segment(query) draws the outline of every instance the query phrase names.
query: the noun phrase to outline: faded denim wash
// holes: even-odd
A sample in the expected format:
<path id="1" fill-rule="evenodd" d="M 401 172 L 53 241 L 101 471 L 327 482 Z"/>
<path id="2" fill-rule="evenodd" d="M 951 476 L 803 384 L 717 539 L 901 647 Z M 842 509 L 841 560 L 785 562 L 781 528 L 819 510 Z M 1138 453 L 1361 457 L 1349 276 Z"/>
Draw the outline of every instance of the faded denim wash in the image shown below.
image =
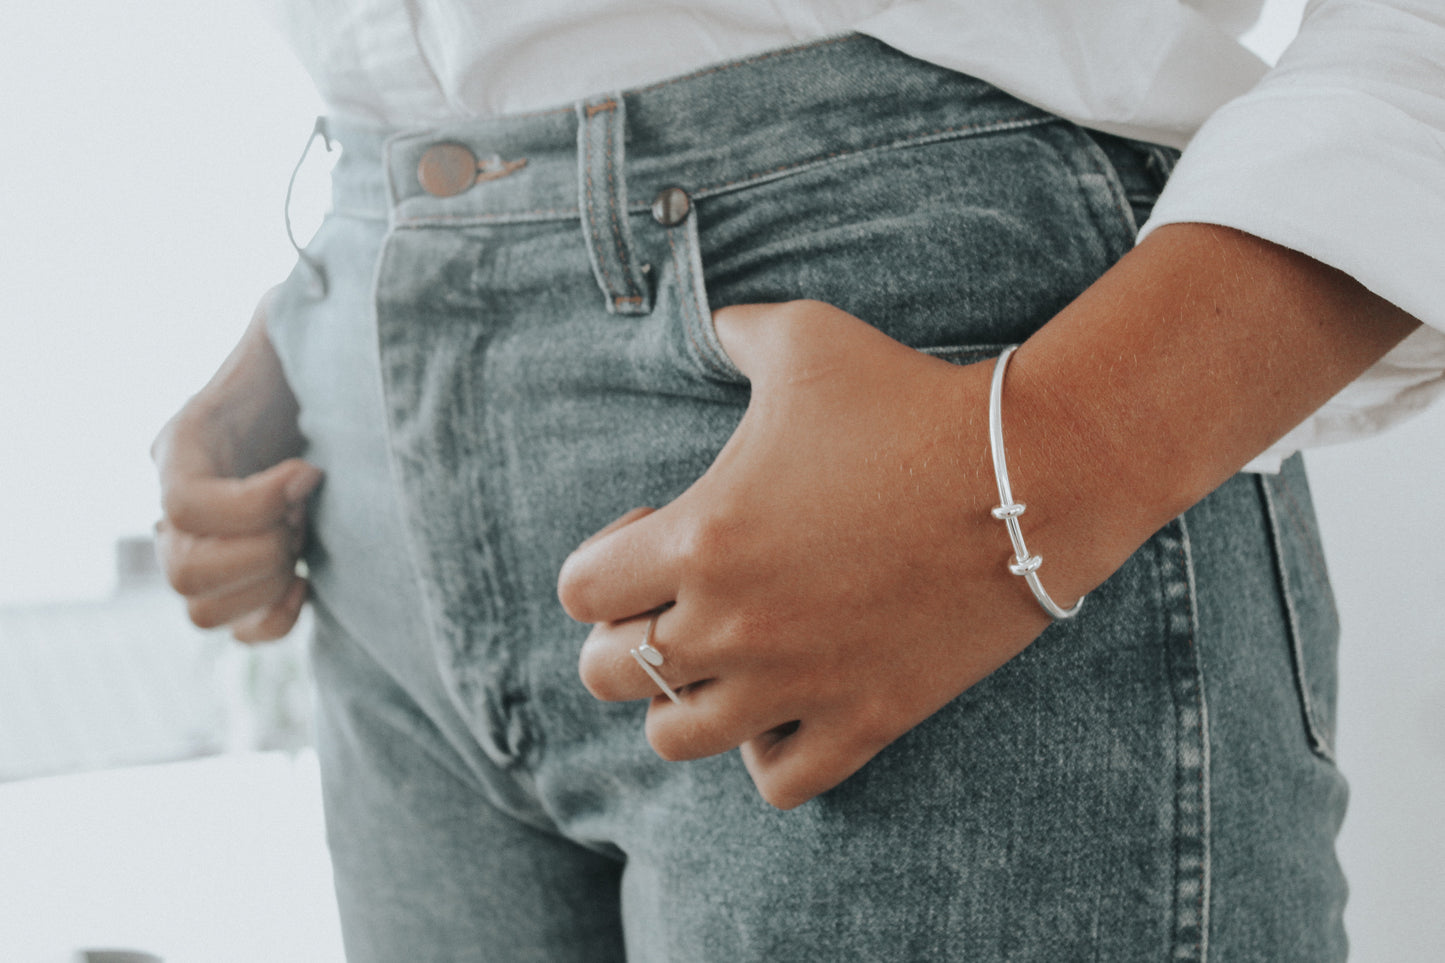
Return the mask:
<path id="1" fill-rule="evenodd" d="M 632 506 L 666 504 L 705 470 L 744 412 L 749 389 L 718 343 L 709 312 L 722 305 L 812 297 L 838 305 L 911 346 L 966 365 L 1025 339 L 1127 251 L 1174 159 L 1171 151 L 1089 133 L 973 79 L 913 60 L 868 39 L 846 36 L 547 112 L 398 133 L 331 124 L 344 150 L 334 177 L 336 208 L 306 252 L 326 281 L 302 263 L 277 299 L 271 330 L 299 399 L 310 458 L 326 470 L 311 546 L 326 812 L 348 950 L 352 961 L 929 961 L 1326 961 L 1344 958 L 1343 882 L 1332 850 L 1346 791 L 1331 757 L 1336 623 L 1300 460 L 1276 477 L 1240 475 L 1149 540 L 1070 622 L 1055 624 L 1021 655 L 901 739 L 844 784 L 789 813 L 762 803 L 735 753 L 680 765 L 659 761 L 643 739 L 644 704 L 601 704 L 583 691 L 575 665 L 586 627 L 569 621 L 554 597 L 559 565 L 577 542 Z M 457 142 L 515 169 L 443 199 L 420 189 L 418 159 L 438 142 Z M 655 194 L 675 185 L 691 195 L 690 216 L 666 227 L 648 211 Z"/>

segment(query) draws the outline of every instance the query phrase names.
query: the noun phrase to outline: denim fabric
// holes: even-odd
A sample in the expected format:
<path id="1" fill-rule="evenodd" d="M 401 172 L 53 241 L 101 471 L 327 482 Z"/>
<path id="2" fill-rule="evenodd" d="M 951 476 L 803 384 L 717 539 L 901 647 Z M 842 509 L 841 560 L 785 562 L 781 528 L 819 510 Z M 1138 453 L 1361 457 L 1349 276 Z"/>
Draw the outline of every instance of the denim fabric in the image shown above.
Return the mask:
<path id="1" fill-rule="evenodd" d="M 1299 459 L 1277 477 L 1239 475 L 1146 543 L 1070 622 L 1055 624 L 1017 658 L 888 748 L 845 784 L 788 813 L 762 803 L 735 753 L 680 765 L 660 762 L 643 739 L 644 705 L 596 703 L 579 684 L 575 663 L 586 628 L 569 621 L 554 597 L 559 565 L 580 540 L 632 506 L 666 504 L 704 471 L 741 417 L 749 391 L 711 327 L 712 307 L 810 297 L 836 304 L 919 350 L 968 364 L 1024 339 L 1127 251 L 1174 158 L 1171 152 L 1084 131 L 981 83 L 848 36 L 545 113 L 400 133 L 332 127 L 345 149 L 335 175 L 336 208 L 307 252 L 328 278 L 324 297 L 301 264 L 276 304 L 271 330 L 301 404 L 302 426 L 327 479 L 315 505 L 312 557 L 324 799 L 351 960 L 724 961 L 1324 961 L 1344 958 L 1343 884 L 1332 850 L 1346 791 L 1331 758 L 1336 625 Z M 422 191 L 415 171 L 426 149 L 445 141 L 521 166 L 446 199 Z M 689 192 L 691 215 L 668 227 L 648 213 L 654 195 L 672 185 Z"/>

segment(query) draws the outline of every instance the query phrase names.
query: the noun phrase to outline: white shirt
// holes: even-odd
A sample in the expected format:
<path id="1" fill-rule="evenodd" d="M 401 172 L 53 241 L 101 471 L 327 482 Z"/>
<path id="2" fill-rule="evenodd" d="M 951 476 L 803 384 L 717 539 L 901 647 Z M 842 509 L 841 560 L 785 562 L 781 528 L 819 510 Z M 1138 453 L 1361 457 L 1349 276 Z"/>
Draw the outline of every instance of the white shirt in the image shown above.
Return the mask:
<path id="1" fill-rule="evenodd" d="M 1297 38 L 1271 70 L 1236 39 L 1256 20 L 1264 0 L 616 0 L 268 0 L 330 107 L 334 112 L 399 126 L 534 110 L 599 92 L 640 86 L 712 63 L 849 30 L 867 33 L 913 56 L 977 76 L 1027 101 L 1087 126 L 1187 149 L 1144 232 L 1175 222 L 1205 222 L 1233 227 L 1303 252 L 1346 272 L 1426 324 L 1250 466 L 1268 471 L 1294 450 L 1374 433 L 1445 394 L 1445 0 L 1311 0 Z"/>

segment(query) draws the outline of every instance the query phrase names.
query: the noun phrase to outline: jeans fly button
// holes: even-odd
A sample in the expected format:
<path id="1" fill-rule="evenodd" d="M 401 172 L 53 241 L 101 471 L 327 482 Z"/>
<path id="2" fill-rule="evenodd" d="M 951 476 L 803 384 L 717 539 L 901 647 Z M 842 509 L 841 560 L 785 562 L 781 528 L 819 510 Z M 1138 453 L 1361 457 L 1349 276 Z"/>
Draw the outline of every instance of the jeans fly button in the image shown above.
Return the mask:
<path id="1" fill-rule="evenodd" d="M 686 191 L 678 187 L 668 187 L 658 193 L 652 203 L 651 212 L 655 221 L 665 227 L 673 227 L 683 222 L 687 217 L 691 208 L 691 200 Z"/>
<path id="2" fill-rule="evenodd" d="M 466 146 L 455 143 L 439 143 L 430 147 L 422 154 L 417 167 L 417 178 L 420 185 L 426 192 L 434 196 L 443 198 L 456 196 L 466 191 L 475 183 L 478 173 L 478 161 L 476 155 Z"/>

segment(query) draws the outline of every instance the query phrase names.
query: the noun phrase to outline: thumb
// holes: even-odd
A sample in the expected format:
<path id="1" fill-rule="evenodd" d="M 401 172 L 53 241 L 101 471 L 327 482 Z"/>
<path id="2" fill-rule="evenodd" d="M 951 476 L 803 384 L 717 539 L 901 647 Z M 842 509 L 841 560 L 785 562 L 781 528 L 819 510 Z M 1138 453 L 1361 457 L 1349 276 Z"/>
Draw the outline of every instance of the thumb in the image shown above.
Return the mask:
<path id="1" fill-rule="evenodd" d="M 293 506 L 300 504 L 316 489 L 323 477 L 320 468 L 293 457 L 264 470 L 239 479 L 203 474 L 186 474 L 170 479 L 162 492 L 163 509 L 168 521 L 176 527 L 191 534 L 228 536 L 256 533 L 282 523 Z"/>
<path id="2" fill-rule="evenodd" d="M 805 372 L 814 369 L 831 367 L 866 342 L 889 339 L 874 328 L 838 307 L 815 300 L 797 300 L 783 303 L 766 303 L 729 306 L 713 312 L 713 324 L 723 348 L 739 370 L 755 384 L 776 371 Z"/>
<path id="3" fill-rule="evenodd" d="M 788 322 L 794 303 L 757 303 L 724 307 L 713 312 L 713 325 L 723 349 L 734 364 L 749 380 L 755 382 L 766 373 L 766 362 L 772 342 Z"/>

